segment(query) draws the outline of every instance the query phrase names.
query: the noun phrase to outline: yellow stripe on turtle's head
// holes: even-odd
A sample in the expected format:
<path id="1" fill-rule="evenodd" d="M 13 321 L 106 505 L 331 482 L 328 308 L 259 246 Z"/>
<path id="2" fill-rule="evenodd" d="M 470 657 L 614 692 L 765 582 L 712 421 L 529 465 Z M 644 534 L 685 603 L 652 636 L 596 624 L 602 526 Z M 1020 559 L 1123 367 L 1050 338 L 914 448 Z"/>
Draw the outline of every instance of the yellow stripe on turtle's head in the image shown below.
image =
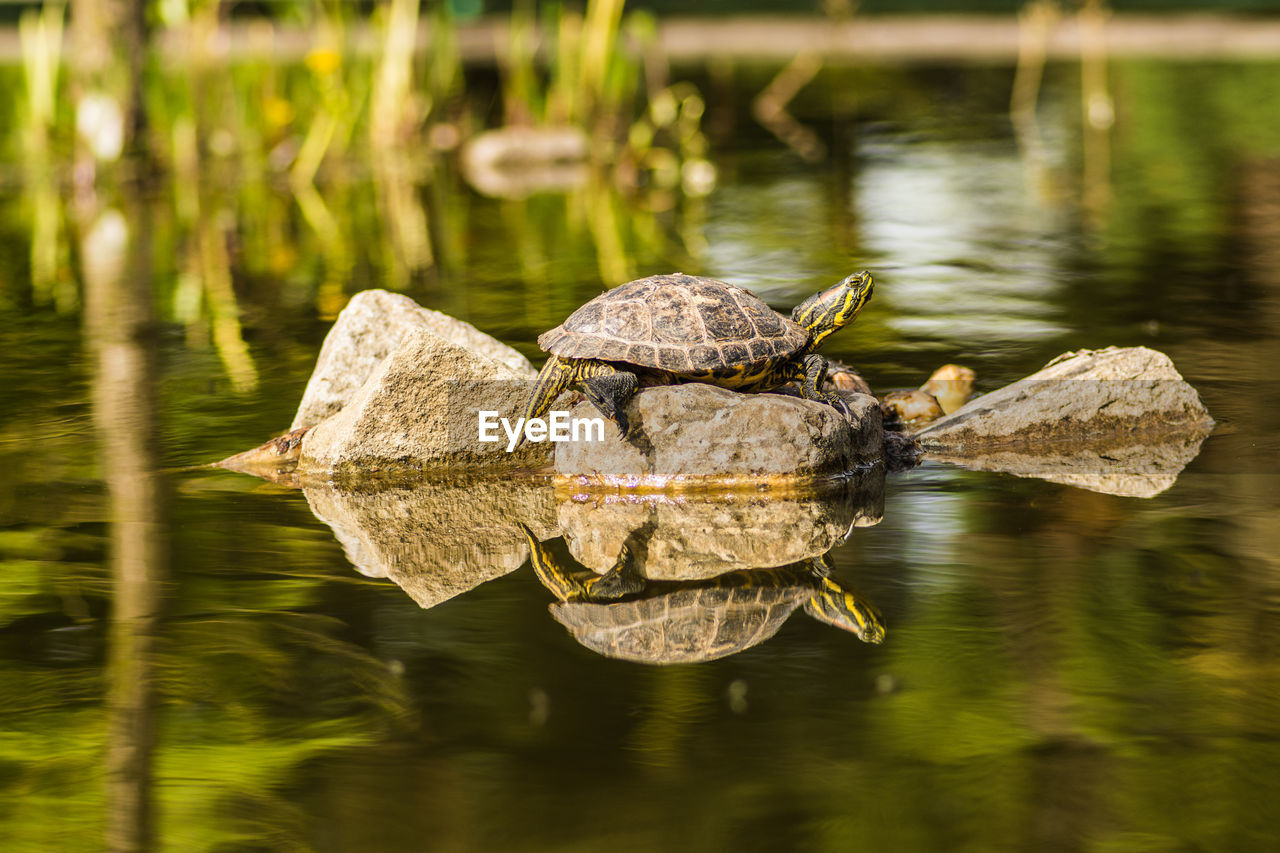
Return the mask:
<path id="1" fill-rule="evenodd" d="M 848 276 L 837 284 L 811 297 L 793 309 L 792 319 L 808 331 L 811 347 L 816 347 L 826 336 L 850 323 L 872 295 L 874 282 L 868 270 Z"/>
<path id="2" fill-rule="evenodd" d="M 805 610 L 814 618 L 833 626 L 853 633 L 865 642 L 878 644 L 884 641 L 885 630 L 882 618 L 875 607 L 855 593 L 847 590 L 829 578 L 823 578 L 813 596 L 805 605 Z"/>

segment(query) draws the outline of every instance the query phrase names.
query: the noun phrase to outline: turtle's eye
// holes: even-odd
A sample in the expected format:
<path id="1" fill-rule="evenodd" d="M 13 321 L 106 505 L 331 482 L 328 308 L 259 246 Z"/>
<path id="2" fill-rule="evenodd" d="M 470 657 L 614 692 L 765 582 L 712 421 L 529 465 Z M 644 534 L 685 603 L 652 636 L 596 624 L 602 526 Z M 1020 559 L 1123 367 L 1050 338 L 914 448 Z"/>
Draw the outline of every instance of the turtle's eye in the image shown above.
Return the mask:
<path id="1" fill-rule="evenodd" d="M 863 305 L 870 297 L 873 290 L 873 280 L 868 272 L 864 271 L 847 277 L 842 283 L 844 300 L 840 312 L 842 317 L 850 317 L 858 312 Z"/>

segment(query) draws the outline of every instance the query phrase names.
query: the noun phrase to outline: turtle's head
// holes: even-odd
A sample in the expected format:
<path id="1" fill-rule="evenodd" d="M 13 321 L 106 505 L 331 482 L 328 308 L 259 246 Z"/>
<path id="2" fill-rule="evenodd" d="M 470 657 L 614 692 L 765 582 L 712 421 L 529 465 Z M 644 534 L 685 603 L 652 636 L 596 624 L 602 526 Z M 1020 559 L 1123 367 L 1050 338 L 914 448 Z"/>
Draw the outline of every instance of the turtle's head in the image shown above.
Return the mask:
<path id="1" fill-rule="evenodd" d="M 792 320 L 806 329 L 812 347 L 816 347 L 826 336 L 850 323 L 872 295 L 873 283 L 871 274 L 866 270 L 847 277 L 837 284 L 811 297 L 793 309 Z"/>
<path id="2" fill-rule="evenodd" d="M 834 627 L 854 633 L 862 641 L 875 644 L 881 643 L 885 635 L 885 629 L 881 616 L 874 606 L 856 594 L 847 590 L 831 579 L 824 577 L 819 579 L 816 593 L 805 603 L 805 610 L 810 616 Z"/>

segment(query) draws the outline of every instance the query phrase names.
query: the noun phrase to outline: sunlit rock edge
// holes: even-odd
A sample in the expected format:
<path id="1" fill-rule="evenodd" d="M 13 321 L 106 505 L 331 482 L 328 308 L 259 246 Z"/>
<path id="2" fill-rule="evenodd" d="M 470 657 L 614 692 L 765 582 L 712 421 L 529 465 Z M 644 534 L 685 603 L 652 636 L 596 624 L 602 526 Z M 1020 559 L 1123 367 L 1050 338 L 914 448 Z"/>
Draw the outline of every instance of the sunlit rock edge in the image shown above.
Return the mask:
<path id="1" fill-rule="evenodd" d="M 341 410 L 356 394 L 380 365 L 400 347 L 411 331 L 425 332 L 454 346 L 470 351 L 480 358 L 504 365 L 512 377 L 533 379 L 537 372 L 522 354 L 469 324 L 445 314 L 421 307 L 407 296 L 376 289 L 356 293 L 339 315 L 326 337 L 291 427 L 313 426 Z"/>

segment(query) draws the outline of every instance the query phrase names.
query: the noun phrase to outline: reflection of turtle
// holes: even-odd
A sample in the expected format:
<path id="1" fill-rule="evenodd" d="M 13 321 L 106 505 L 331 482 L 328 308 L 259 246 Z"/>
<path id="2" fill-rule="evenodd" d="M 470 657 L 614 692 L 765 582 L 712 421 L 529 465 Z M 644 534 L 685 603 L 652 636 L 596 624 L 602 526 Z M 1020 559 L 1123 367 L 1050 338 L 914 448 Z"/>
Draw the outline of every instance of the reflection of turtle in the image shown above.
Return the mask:
<path id="1" fill-rule="evenodd" d="M 716 659 L 742 651 L 771 637 L 795 609 L 802 606 L 815 619 L 851 632 L 866 642 L 882 643 L 885 628 L 875 607 L 829 578 L 825 558 L 812 559 L 786 568 L 740 570 L 697 582 L 645 581 L 634 568 L 643 547 L 643 536 L 632 536 L 624 547 L 618 564 L 603 576 L 587 571 L 566 570 L 528 527 L 521 525 L 530 544 L 532 565 L 540 581 L 561 600 L 551 605 L 551 612 L 581 644 L 605 656 L 653 664 L 689 663 Z"/>
<path id="2" fill-rule="evenodd" d="M 606 292 L 580 307 L 561 325 L 539 336 L 539 346 L 551 353 L 538 378 L 524 414 L 527 420 L 544 416 L 557 396 L 572 384 L 581 387 L 588 399 L 626 435 L 628 427 L 624 409 L 644 376 L 645 383 L 703 382 L 746 391 L 766 391 L 799 380 L 803 397 L 826 402 L 848 413 L 841 398 L 821 389 L 828 363 L 814 352 L 824 337 L 850 323 L 871 295 L 874 282 L 866 271 L 852 275 L 796 306 L 788 320 L 750 292 L 718 280 L 680 274 L 655 276 L 634 281 Z"/>

